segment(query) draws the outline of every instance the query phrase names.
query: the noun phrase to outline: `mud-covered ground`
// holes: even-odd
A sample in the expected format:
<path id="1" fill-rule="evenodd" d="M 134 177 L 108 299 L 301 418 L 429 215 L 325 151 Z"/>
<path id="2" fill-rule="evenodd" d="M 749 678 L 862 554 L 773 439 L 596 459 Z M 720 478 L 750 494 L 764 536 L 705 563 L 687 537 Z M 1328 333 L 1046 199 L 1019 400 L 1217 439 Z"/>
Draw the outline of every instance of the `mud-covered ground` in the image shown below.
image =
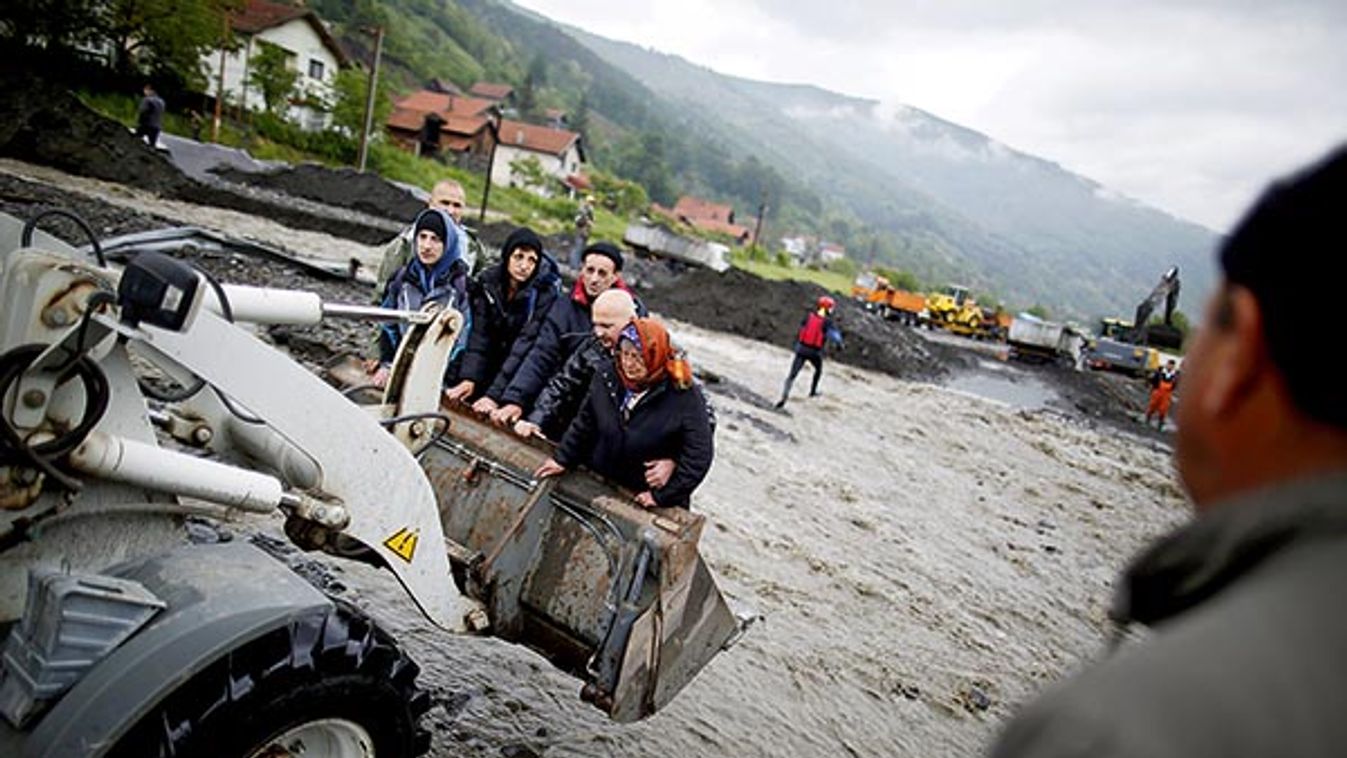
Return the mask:
<path id="1" fill-rule="evenodd" d="M 847 349 L 826 364 L 821 397 L 806 400 L 807 367 L 785 412 L 771 408 L 789 364 L 793 331 L 815 292 L 707 274 L 680 277 L 656 264 L 637 263 L 630 272 L 640 280 L 643 265 L 663 279 L 640 292 L 664 316 L 706 381 L 719 415 L 716 464 L 694 503 L 710 522 L 701 546 L 727 596 L 764 614 L 737 647 L 721 656 L 667 709 L 641 725 L 615 726 L 577 699 L 577 684 L 528 651 L 489 639 L 450 638 L 426 624 L 390 576 L 353 564 L 290 555 L 316 583 L 359 603 L 394 630 L 421 663 L 438 705 L 428 717 L 436 756 L 969 755 L 978 752 L 1016 703 L 1101 651 L 1112 579 L 1132 552 L 1185 516 L 1164 437 L 1137 436 L 1127 413 L 1104 412 L 1140 390 L 1114 378 L 1009 364 L 983 352 L 961 350 L 843 306 L 838 318 L 848 335 Z M 12 161 L 0 161 L 0 209 L 15 212 L 49 203 L 75 206 L 104 234 L 191 222 L 287 249 L 297 254 L 377 264 L 377 248 L 335 236 Z M 225 280 L 318 289 L 330 299 L 362 302 L 368 290 L 358 283 L 316 283 L 284 266 L 225 254 L 201 262 Z M 263 336 L 288 346 L 312 366 L 346 344 L 358 351 L 365 329 L 340 323 L 313 330 L 270 330 Z M 843 363 L 869 340 L 895 351 L 897 363 L 869 362 Z M 908 380 L 936 377 L 949 386 Z"/>

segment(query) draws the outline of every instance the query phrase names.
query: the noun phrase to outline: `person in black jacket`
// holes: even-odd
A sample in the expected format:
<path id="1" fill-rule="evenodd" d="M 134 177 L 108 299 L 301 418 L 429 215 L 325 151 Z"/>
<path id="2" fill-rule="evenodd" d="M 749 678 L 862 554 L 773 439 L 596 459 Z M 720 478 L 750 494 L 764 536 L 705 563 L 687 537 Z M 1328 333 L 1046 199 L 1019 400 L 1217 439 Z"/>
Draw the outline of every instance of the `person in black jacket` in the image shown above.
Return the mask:
<path id="1" fill-rule="evenodd" d="M 591 309 L 594 299 L 610 288 L 628 289 L 620 276 L 623 260 L 621 252 L 611 243 L 601 242 L 589 246 L 585 252 L 582 271 L 569 297 L 559 297 L 541 323 L 535 339 L 517 341 L 501 373 L 506 373 L 516 366 L 505 389 L 498 395 L 490 393 L 473 406 L 479 412 L 490 412 L 493 422 L 499 425 L 513 425 L 533 403 L 546 384 L 592 330 Z M 638 313 L 644 310 L 637 304 Z"/>
<path id="2" fill-rule="evenodd" d="M 538 478 L 558 475 L 582 462 L 596 473 L 638 493 L 634 500 L 643 507 L 689 507 L 691 494 L 708 473 L 714 454 L 712 434 L 704 400 L 693 388 L 690 366 L 674 353 L 667 331 L 653 319 L 637 319 L 621 331 L 615 363 L 594 374 L 586 401 L 555 453 L 534 472 Z M 662 487 L 652 487 L 647 483 L 646 463 L 663 457 L 675 461 L 674 473 Z"/>
<path id="3" fill-rule="evenodd" d="M 580 408 L 594 373 L 602 367 L 612 365 L 613 357 L 621 331 L 637 317 L 636 304 L 630 293 L 619 289 L 610 289 L 595 298 L 591 311 L 592 333 L 584 338 L 559 371 L 551 377 L 526 417 L 515 423 L 514 430 L 520 437 L 541 436 L 555 440 L 561 437 Z"/>
<path id="4" fill-rule="evenodd" d="M 509 234 L 502 248 L 501 262 L 483 271 L 473 284 L 471 295 L 473 326 L 458 374 L 459 382 L 444 392 L 447 401 L 462 402 L 486 393 L 507 359 L 515 342 L 533 321 L 541 321 L 557 297 L 559 290 L 559 278 L 555 262 L 544 252 L 542 240 L 530 228 L 522 227 Z"/>

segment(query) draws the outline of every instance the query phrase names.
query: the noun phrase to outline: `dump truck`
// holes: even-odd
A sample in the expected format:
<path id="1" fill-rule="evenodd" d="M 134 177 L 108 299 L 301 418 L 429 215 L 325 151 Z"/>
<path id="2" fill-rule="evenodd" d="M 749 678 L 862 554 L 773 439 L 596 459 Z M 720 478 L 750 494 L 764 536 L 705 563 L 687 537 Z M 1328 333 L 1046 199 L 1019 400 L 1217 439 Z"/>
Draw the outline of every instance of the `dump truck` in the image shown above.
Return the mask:
<path id="1" fill-rule="evenodd" d="M 123 243 L 109 256 L 83 220 L 72 218 L 91 238 L 82 251 L 36 230 L 37 223 L 0 214 L 0 692 L 0 756 L 293 755 L 420 755 L 430 746 L 420 718 L 431 705 L 415 663 L 392 635 L 359 608 L 312 585 L 250 539 L 200 545 L 188 539 L 187 519 L 238 520 L 278 532 L 301 549 L 377 567 L 405 590 L 405 606 L 446 635 L 488 634 L 530 647 L 579 680 L 579 696 L 619 723 L 647 717 L 666 704 L 742 632 L 749 615 L 731 613 L 697 547 L 706 518 L 687 510 L 639 508 L 629 493 L 582 471 L 542 481 L 531 475 L 548 451 L 440 407 L 442 376 L 463 318 L 452 309 L 409 312 L 323 301 L 316 293 L 220 283 L 173 256 Z M 365 407 L 252 333 L 266 324 L 312 325 L 331 318 L 402 321 L 407 325 L 385 388 Z"/>
<path id="2" fill-rule="evenodd" d="M 1012 358 L 1032 363 L 1060 362 L 1075 366 L 1088 340 L 1077 330 L 1066 324 L 1042 319 L 1027 313 L 1020 313 L 1014 317 L 1006 332 Z"/>
<path id="3" fill-rule="evenodd" d="M 730 248 L 722 243 L 699 240 L 681 235 L 661 225 L 633 222 L 628 225 L 624 233 L 623 242 L 639 252 L 693 266 L 708 268 L 720 272 L 726 271 L 730 266 L 729 256 Z"/>
<path id="4" fill-rule="evenodd" d="M 887 278 L 867 272 L 859 275 L 853 284 L 851 292 L 852 297 L 863 304 L 867 309 L 889 320 L 896 320 L 908 325 L 915 326 L 925 323 L 927 295 L 894 288 Z"/>

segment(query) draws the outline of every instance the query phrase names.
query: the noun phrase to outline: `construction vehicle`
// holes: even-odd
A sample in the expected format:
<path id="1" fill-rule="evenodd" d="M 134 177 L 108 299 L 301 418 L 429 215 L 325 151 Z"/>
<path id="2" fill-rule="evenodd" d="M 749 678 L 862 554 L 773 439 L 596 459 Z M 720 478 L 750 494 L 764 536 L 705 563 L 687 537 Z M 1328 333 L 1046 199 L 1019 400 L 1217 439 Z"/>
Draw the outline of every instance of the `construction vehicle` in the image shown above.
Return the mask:
<path id="1" fill-rule="evenodd" d="M 440 408 L 442 375 L 463 317 L 453 310 L 400 311 L 323 302 L 315 293 L 221 284 L 176 258 L 122 244 L 120 261 L 109 260 L 91 231 L 87 254 L 0 213 L 0 687 L 0 756 L 293 755 L 418 755 L 430 742 L 419 722 L 431 700 L 417 682 L 418 667 L 390 635 L 358 608 L 328 596 L 247 539 L 200 545 L 187 539 L 185 519 L 242 520 L 263 530 L 283 516 L 285 537 L 302 549 L 377 566 L 403 585 L 408 606 L 446 634 L 490 634 L 528 646 L 584 682 L 579 695 L 619 723 L 646 717 L 664 705 L 743 630 L 746 617 L 730 612 L 697 548 L 705 517 L 679 509 L 639 509 L 630 494 L 582 471 L 538 482 L 531 474 L 549 451 Z M 248 329 L 265 324 L 309 325 L 341 317 L 404 321 L 407 327 L 378 404 L 363 408 Z"/>
<path id="2" fill-rule="evenodd" d="M 1008 328 L 1007 337 L 1011 358 L 1030 363 L 1059 362 L 1075 366 L 1087 344 L 1087 337 L 1069 325 L 1038 318 L 1026 312 L 1016 315 Z"/>
<path id="3" fill-rule="evenodd" d="M 999 307 L 993 308 L 980 306 L 965 286 L 953 284 L 926 297 L 925 308 L 926 322 L 933 328 L 939 327 L 952 333 L 977 339 L 992 339 L 1004 341 L 1012 318 Z"/>
<path id="4" fill-rule="evenodd" d="M 1171 323 L 1181 286 L 1177 267 L 1172 267 L 1162 275 L 1159 282 L 1137 307 L 1133 322 L 1112 318 L 1102 318 L 1099 334 L 1088 346 L 1085 358 L 1087 365 L 1097 370 L 1109 370 L 1134 375 L 1141 375 L 1154 371 L 1161 363 L 1160 348 L 1177 350 L 1181 345 L 1183 334 Z M 1149 323 L 1152 314 L 1162 303 L 1164 307 L 1162 322 L 1154 324 Z"/>
<path id="5" fill-rule="evenodd" d="M 866 309 L 883 317 L 887 320 L 896 320 L 911 326 L 918 326 L 926 321 L 926 298 L 924 294 L 894 288 L 886 277 L 867 272 L 859 275 L 853 284 L 851 292 L 853 298 L 862 303 Z"/>
<path id="6" fill-rule="evenodd" d="M 624 233 L 623 242 L 639 252 L 693 266 L 708 268 L 720 272 L 730 269 L 729 247 L 721 243 L 701 240 L 681 235 L 662 225 L 653 225 L 634 221 L 628 225 Z"/>

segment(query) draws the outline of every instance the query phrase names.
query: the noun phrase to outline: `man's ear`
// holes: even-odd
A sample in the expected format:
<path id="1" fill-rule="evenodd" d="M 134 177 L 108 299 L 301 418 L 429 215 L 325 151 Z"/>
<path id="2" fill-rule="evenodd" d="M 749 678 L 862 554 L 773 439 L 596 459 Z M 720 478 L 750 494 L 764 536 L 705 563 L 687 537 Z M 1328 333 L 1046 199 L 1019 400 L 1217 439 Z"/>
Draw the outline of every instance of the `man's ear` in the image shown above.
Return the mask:
<path id="1" fill-rule="evenodd" d="M 1221 295 L 1213 316 L 1216 322 L 1211 326 L 1219 335 L 1215 348 L 1212 352 L 1209 369 L 1210 376 L 1200 401 L 1208 412 L 1221 416 L 1236 412 L 1253 392 L 1269 366 L 1260 305 L 1251 291 L 1239 285 L 1229 285 Z"/>

